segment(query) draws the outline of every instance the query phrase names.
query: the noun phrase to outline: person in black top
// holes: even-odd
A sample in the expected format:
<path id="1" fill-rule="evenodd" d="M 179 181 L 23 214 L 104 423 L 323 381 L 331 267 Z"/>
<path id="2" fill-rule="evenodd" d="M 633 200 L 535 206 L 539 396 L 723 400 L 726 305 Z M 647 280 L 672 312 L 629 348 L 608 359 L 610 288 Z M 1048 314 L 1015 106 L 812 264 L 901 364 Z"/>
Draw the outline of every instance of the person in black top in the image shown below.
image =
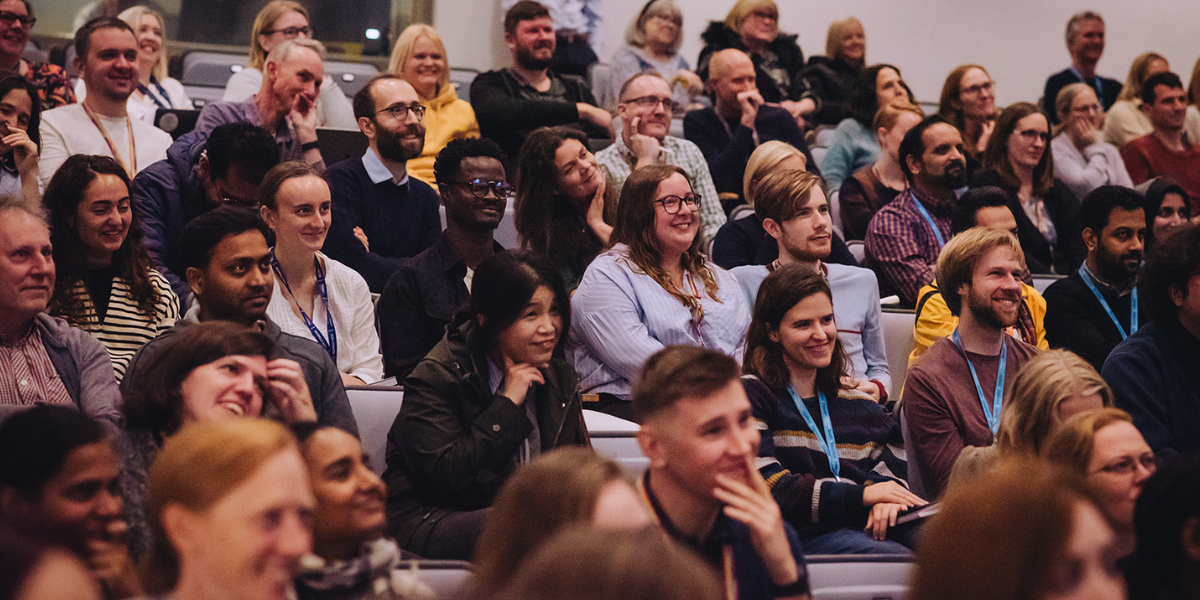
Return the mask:
<path id="1" fill-rule="evenodd" d="M 1117 100 L 1123 86 L 1120 81 L 1096 75 L 1096 68 L 1105 48 L 1105 23 L 1100 15 L 1090 10 L 1073 15 L 1069 20 L 1066 29 L 1066 44 L 1071 57 L 1071 66 L 1049 77 L 1046 82 L 1043 95 L 1044 111 L 1049 117 L 1051 124 L 1058 125 L 1058 120 L 1054 105 L 1059 91 L 1068 84 L 1082 82 L 1094 89 L 1104 111 L 1108 110 Z"/>

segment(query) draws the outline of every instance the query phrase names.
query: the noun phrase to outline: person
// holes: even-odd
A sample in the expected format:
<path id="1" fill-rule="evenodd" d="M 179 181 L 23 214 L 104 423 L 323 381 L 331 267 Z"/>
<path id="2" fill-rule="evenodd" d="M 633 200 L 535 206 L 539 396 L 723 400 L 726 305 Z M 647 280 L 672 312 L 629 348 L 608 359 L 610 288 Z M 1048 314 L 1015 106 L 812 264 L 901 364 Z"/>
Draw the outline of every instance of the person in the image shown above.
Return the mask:
<path id="1" fill-rule="evenodd" d="M 354 95 L 354 113 L 358 119 L 358 127 L 368 138 L 369 150 L 360 158 L 349 158 L 329 168 L 325 174 L 333 199 L 333 220 L 323 252 L 361 274 L 374 294 L 381 292 L 388 279 L 404 259 L 417 255 L 435 243 L 441 230 L 437 194 L 427 183 L 408 176 L 407 161 L 420 156 L 425 136 L 424 111 L 414 87 L 396 75 L 386 73 L 375 76 Z"/>
<path id="2" fill-rule="evenodd" d="M 168 148 L 166 160 L 150 165 L 133 178 L 130 187 L 131 205 L 143 230 L 143 244 L 155 267 L 170 283 L 184 310 L 189 304 L 191 292 L 183 273 L 177 272 L 180 249 L 176 243 L 185 225 L 198 216 L 225 203 L 255 209 L 258 204 L 258 189 L 265 174 L 279 162 L 274 140 L 265 129 L 245 122 L 217 126 L 210 133 L 192 132 L 184 135 Z"/>
<path id="3" fill-rule="evenodd" d="M 1135 188 L 1143 197 L 1146 222 L 1146 231 L 1143 249 L 1148 252 L 1155 239 L 1163 236 L 1176 227 L 1189 222 L 1191 216 L 1189 199 L 1183 188 L 1172 182 L 1169 178 L 1161 177 L 1149 180 Z"/>
<path id="4" fill-rule="evenodd" d="M 1167 176 L 1183 187 L 1194 202 L 1200 202 L 1200 149 L 1186 136 L 1186 97 L 1181 80 L 1173 72 L 1163 72 L 1150 77 L 1144 82 L 1141 110 L 1149 118 L 1153 132 L 1132 140 L 1121 146 L 1120 152 L 1134 184 L 1141 184 L 1152 177 Z"/>
<path id="5" fill-rule="evenodd" d="M 1006 193 L 996 187 L 984 187 L 966 191 L 954 209 L 951 232 L 956 235 L 974 227 L 981 227 L 1015 234 L 1017 227 L 1010 199 Z M 913 331 L 914 347 L 908 358 L 909 367 L 937 341 L 951 335 L 959 323 L 958 317 L 952 314 L 936 281 L 921 288 L 915 310 L 915 321 Z M 1041 293 L 1027 281 L 1028 271 L 1022 275 L 1021 290 L 1021 301 L 1016 322 L 1006 330 L 1007 334 L 1041 350 L 1049 349 L 1045 322 L 1047 304 Z"/>
<path id="6" fill-rule="evenodd" d="M 48 219 L 41 210 L 13 197 L 0 197 L 0 358 L 0 398 L 4 398 L 0 418 L 37 404 L 47 404 L 69 406 L 102 423 L 115 434 L 119 428 L 120 395 L 110 359 L 102 344 L 84 331 L 70 326 L 65 320 L 45 314 L 55 288 L 55 267 Z"/>
<path id="7" fill-rule="evenodd" d="M 852 16 L 831 22 L 827 32 L 824 56 L 819 55 L 810 57 L 802 76 L 822 106 L 819 120 L 815 120 L 817 125 L 836 125 L 853 114 L 851 106 L 859 78 L 866 66 L 866 42 L 863 24 L 856 18 Z"/>
<path id="8" fill-rule="evenodd" d="M 850 374 L 848 357 L 840 340 L 830 287 L 819 273 L 800 265 L 785 265 L 763 280 L 749 331 L 742 383 L 752 407 L 755 423 L 764 430 L 756 464 L 788 522 L 796 528 L 806 552 L 813 554 L 909 554 L 894 534 L 897 514 L 926 503 L 908 489 L 900 425 L 872 397 L 850 387 L 845 378 Z"/>
<path id="9" fill-rule="evenodd" d="M 654 165 L 633 171 L 622 192 L 610 248 L 591 263 L 570 302 L 577 317 L 571 330 L 573 363 L 580 377 L 580 388 L 588 397 L 588 408 L 629 420 L 631 384 L 645 360 L 665 346 L 681 344 L 702 346 L 740 358 L 744 348 L 744 337 L 751 313 L 734 276 L 714 265 L 703 256 L 697 200 L 684 170 L 674 166 Z"/>
<path id="10" fill-rule="evenodd" d="M 403 380 L 429 351 L 441 340 L 455 315 L 470 304 L 471 284 L 475 271 L 485 259 L 505 249 L 494 239 L 494 232 L 504 217 L 506 203 L 512 188 L 506 177 L 504 167 L 505 160 L 498 146 L 485 138 L 469 138 L 450 141 L 439 154 L 434 169 L 446 215 L 446 227 L 435 244 L 398 268 L 388 280 L 375 306 L 382 343 L 384 375 Z"/>
<path id="11" fill-rule="evenodd" d="M 1112 406 L 1112 391 L 1094 368 L 1079 356 L 1067 350 L 1055 349 L 1045 351 L 1030 359 L 1018 372 L 1011 391 L 1001 412 L 999 430 L 994 444 L 986 447 L 966 447 L 955 462 L 948 480 L 947 490 L 969 484 L 993 469 L 1005 459 L 1018 458 L 1034 459 L 1042 455 L 1051 436 L 1062 427 L 1064 422 L 1077 414 Z"/>
<path id="12" fill-rule="evenodd" d="M 683 12 L 675 0 L 649 0 L 628 27 L 624 38 L 625 44 L 617 49 L 609 60 L 611 72 L 611 88 L 605 97 L 615 100 L 620 97 L 620 89 L 627 80 L 639 73 L 650 71 L 657 72 L 671 84 L 673 98 L 679 108 L 687 111 L 704 107 L 702 96 L 704 84 L 678 52 L 683 40 Z"/>
<path id="13" fill-rule="evenodd" d="M 0 39 L 5 40 L 0 46 L 0 70 L 20 75 L 36 89 L 39 108 L 44 111 L 75 103 L 76 99 L 70 78 L 63 67 L 49 62 L 35 62 L 27 60 L 23 56 L 29 42 L 31 30 L 36 22 L 32 4 L 29 0 L 4 0 L 0 5 L 0 11 L 12 16 L 0 21 Z"/>
<path id="14" fill-rule="evenodd" d="M 267 317 L 288 334 L 313 339 L 328 353 L 338 367 L 343 385 L 360 386 L 372 384 L 384 377 L 379 337 L 376 331 L 374 307 L 366 281 L 355 271 L 319 252 L 329 231 L 331 204 L 329 187 L 316 171 L 307 164 L 293 161 L 281 164 L 269 171 L 262 183 L 260 217 L 274 235 L 274 244 L 270 252 L 270 263 L 275 277 L 271 301 L 267 307 Z"/>
<path id="15" fill-rule="evenodd" d="M 383 477 L 388 486 L 388 533 L 406 549 L 427 558 L 468 559 L 499 488 L 516 468 L 559 446 L 588 445 L 576 374 L 570 364 L 557 356 L 570 323 L 569 298 L 555 270 L 529 253 L 508 251 L 497 254 L 481 263 L 473 279 L 470 311 L 454 321 L 442 339 L 404 380 L 404 401 L 388 435 L 387 468 Z"/>
<path id="16" fill-rule="evenodd" d="M 72 154 L 106 155 L 118 160 L 130 178 L 147 166 L 166 157 L 166 152 L 173 140 L 166 132 L 128 113 L 128 99 L 138 86 L 138 42 L 134 31 L 124 21 L 111 17 L 102 17 L 89 22 L 75 33 L 74 41 L 81 78 L 92 92 L 81 102 L 52 109 L 43 113 L 40 132 L 41 144 L 38 173 L 43 188 L 57 170 Z"/>
<path id="17" fill-rule="evenodd" d="M 887 64 L 879 64 L 863 69 L 855 80 L 847 117 L 838 123 L 820 165 L 821 173 L 826 179 L 831 190 L 839 189 L 844 181 L 858 170 L 875 162 L 881 149 L 877 133 L 870 128 L 879 110 L 896 102 L 915 106 L 915 98 L 902 77 L 898 68 Z"/>
<path id="18" fill-rule="evenodd" d="M 870 219 L 865 238 L 866 265 L 877 273 L 882 295 L 898 294 L 902 306 L 915 306 L 921 287 L 933 281 L 934 266 L 942 249 L 952 234 L 951 217 L 956 201 L 956 190 L 966 184 L 967 175 L 963 141 L 957 129 L 936 114 L 924 119 L 909 130 L 900 143 L 898 158 L 909 187 Z"/>
<path id="19" fill-rule="evenodd" d="M 912 444 L 906 449 L 910 464 L 915 463 L 929 498 L 940 497 L 954 462 L 966 446 L 986 447 L 993 443 L 999 427 L 1003 397 L 1020 368 L 1039 350 L 1004 333 L 1017 321 L 1021 299 L 1021 275 L 1025 268 L 1023 253 L 1015 237 L 1008 232 L 978 227 L 962 232 L 949 241 L 938 259 L 937 276 L 945 303 L 959 320 L 953 334 L 934 343 L 909 369 L 901 401 Z"/>
<path id="20" fill-rule="evenodd" d="M 1189 140 L 1200 139 L 1200 59 L 1193 66 L 1187 89 L 1188 108 L 1187 109 L 1187 116 L 1185 120 L 1185 131 L 1187 132 Z"/>
<path id="21" fill-rule="evenodd" d="M 39 151 L 41 140 L 39 133 L 42 109 L 35 87 L 22 77 L 14 74 L 0 74 L 0 165 L 0 195 L 21 197 L 31 205 L 35 206 L 41 203 L 41 190 L 39 176 Z M 3 11 L 3 2 L 0 2 L 0 11 Z M 0 28 L 4 28 L 4 23 L 0 21 Z"/>
<path id="22" fill-rule="evenodd" d="M 815 165 L 802 131 L 788 112 L 777 106 L 765 104 L 756 87 L 754 65 L 747 54 L 734 47 L 714 53 L 711 59 L 707 86 L 715 100 L 712 107 L 688 112 L 683 119 L 684 137 L 700 149 L 711 172 L 716 190 L 723 198 L 732 195 L 748 202 L 742 195 L 744 184 L 743 178 L 749 159 L 757 147 L 775 140 L 788 144 L 803 153 L 807 165 Z"/>
<path id="23" fill-rule="evenodd" d="M 1102 186 L 1087 196 L 1079 213 L 1083 242 L 1088 251 L 1087 258 L 1076 272 L 1051 284 L 1046 290 L 1046 337 L 1052 347 L 1069 349 L 1082 357 L 1099 371 L 1114 348 L 1147 321 L 1146 311 L 1138 302 L 1137 280 L 1142 264 L 1146 223 L 1142 199 L 1132 190 L 1118 186 Z"/>
<path id="24" fill-rule="evenodd" d="M 802 128 L 807 117 L 818 110 L 817 98 L 801 75 L 805 62 L 803 53 L 796 41 L 798 36 L 779 33 L 779 8 L 774 0 L 737 0 L 723 21 L 713 21 L 701 35 L 704 46 L 699 56 L 697 74 L 706 82 L 710 76 L 710 60 L 716 52 L 730 48 L 741 50 L 750 56 L 754 64 L 757 89 L 765 102 L 777 104 L 789 112 Z"/>
<path id="25" fill-rule="evenodd" d="M 493 594 L 505 588 L 519 569 L 542 547 L 558 533 L 577 525 L 589 524 L 598 531 L 618 529 L 645 530 L 651 523 L 639 496 L 616 462 L 599 456 L 588 447 L 555 448 L 518 471 L 506 482 L 497 495 L 492 513 L 484 525 L 473 561 L 472 591 L 484 595 Z"/>
<path id="26" fill-rule="evenodd" d="M 863 167 L 844 179 L 839 190 L 839 199 L 843 232 L 848 240 L 864 239 L 871 219 L 880 209 L 894 199 L 907 188 L 908 184 L 899 159 L 899 146 L 907 132 L 924 118 L 924 112 L 914 104 L 897 101 L 881 106 L 874 116 L 872 126 L 880 151 L 874 163 Z"/>
<path id="27" fill-rule="evenodd" d="M 1197 538 L 1197 528 L 1200 524 L 1200 488 L 1196 487 L 1200 479 L 1200 458 L 1193 456 L 1165 464 L 1145 482 L 1135 508 L 1134 519 L 1136 550 L 1130 561 L 1128 580 L 1131 598 L 1135 600 L 1150 600 L 1154 598 L 1177 598 L 1183 600 L 1192 600 L 1196 598 L 1194 579 L 1200 564 L 1197 552 L 1200 542 Z"/>
<path id="28" fill-rule="evenodd" d="M 102 600 L 102 596 L 83 562 L 74 556 L 60 549 L 38 543 L 11 531 L 9 527 L 0 527 L 0 561 L 6 565 L 5 573 L 0 574 L 0 595 L 17 600 L 46 600 L 64 598 L 79 600 Z"/>
<path id="29" fill-rule="evenodd" d="M 1124 600 L 1126 596 L 1117 561 L 1115 535 L 1102 510 L 1099 501 L 1079 478 L 1043 462 L 1017 461 L 971 485 L 953 490 L 942 504 L 939 514 L 925 531 L 916 563 L 908 598 L 915 600 L 947 600 L 970 597 L 985 600 L 1040 600 L 1063 599 Z"/>
<path id="30" fill-rule="evenodd" d="M 743 599 L 810 598 L 809 581 L 801 544 L 795 531 L 782 516 L 781 509 L 755 466 L 761 435 L 753 420 L 752 408 L 739 379 L 738 360 L 716 350 L 687 346 L 670 346 L 652 355 L 641 369 L 633 393 L 634 412 L 640 425 L 638 443 L 650 464 L 638 480 L 638 489 L 654 520 L 671 539 L 690 548 L 722 576 L 727 595 Z"/>
<path id="31" fill-rule="evenodd" d="M 179 317 L 179 302 L 166 279 L 153 268 L 141 241 L 141 226 L 131 210 L 128 178 L 120 164 L 108 157 L 76 155 L 66 161 L 47 186 L 44 202 L 49 211 L 57 275 L 48 313 L 92 334 L 106 349 L 118 381 L 122 378 L 133 355 L 141 346 L 172 326 Z"/>
<path id="32" fill-rule="evenodd" d="M 1056 175 L 1078 198 L 1083 198 L 1094 189 L 1102 185 L 1116 185 L 1132 187 L 1132 182 L 1116 147 L 1102 140 L 1103 112 L 1093 89 L 1081 82 L 1063 87 L 1056 102 L 1055 113 L 1060 124 L 1050 144 Z"/>
<path id="33" fill-rule="evenodd" d="M 403 570 L 402 560 L 414 558 L 400 549 L 394 541 L 384 536 L 386 521 L 385 507 L 386 489 L 380 477 L 372 471 L 369 462 L 381 458 L 367 456 L 357 438 L 337 428 L 302 422 L 291 426 L 300 447 L 315 500 L 315 509 L 312 515 L 312 553 L 306 556 L 294 577 L 297 600 L 319 600 L 333 598 L 371 598 L 380 596 L 400 598 L 429 597 L 432 593 L 419 577 Z"/>
<path id="34" fill-rule="evenodd" d="M 1085 11 L 1072 15 L 1067 23 L 1065 33 L 1066 45 L 1071 58 L 1071 66 L 1050 76 L 1046 81 L 1043 94 L 1043 112 L 1049 116 L 1052 126 L 1067 122 L 1055 108 L 1061 90 L 1074 83 L 1081 83 L 1092 89 L 1101 107 L 1098 113 L 1103 114 L 1116 102 L 1122 90 L 1122 82 L 1096 74 L 1096 68 L 1105 48 L 1105 22 L 1097 12 Z"/>
<path id="35" fill-rule="evenodd" d="M 558 271 L 569 291 L 574 292 L 589 264 L 610 244 L 618 197 L 607 185 L 607 177 L 588 148 L 586 135 L 567 127 L 557 126 L 537 129 L 528 136 L 517 163 L 515 193 L 515 226 L 524 248 L 545 256 Z"/>
<path id="36" fill-rule="evenodd" d="M 261 86 L 256 93 L 243 100 L 208 103 L 201 111 L 194 131 L 207 132 L 222 124 L 245 122 L 264 128 L 274 137 L 279 161 L 302 160 L 323 170 L 325 165 L 317 140 L 318 111 L 315 107 L 324 70 L 325 47 L 319 42 L 304 37 L 283 41 L 267 56 Z"/>
<path id="37" fill-rule="evenodd" d="M 780 171 L 763 177 L 756 190 L 756 209 L 768 233 L 779 247 L 779 258 L 766 266 L 750 265 L 736 267 L 731 270 L 745 294 L 748 305 L 754 306 L 764 280 L 771 273 L 791 264 L 801 264 L 824 277 L 832 291 L 840 342 L 846 353 L 848 362 L 845 366 L 848 388 L 865 395 L 880 403 L 886 402 L 891 381 L 887 363 L 880 320 L 878 283 L 873 272 L 867 269 L 823 262 L 830 252 L 833 233 L 828 204 L 821 189 L 819 176 L 801 171 Z"/>
<path id="38" fill-rule="evenodd" d="M 306 468 L 294 438 L 284 426 L 264 420 L 240 419 L 230 421 L 190 425 L 168 440 L 151 473 L 148 491 L 148 508 L 155 541 L 146 563 L 145 591 L 163 598 L 285 598 L 293 591 L 292 576 L 312 545 L 312 526 L 309 521 L 315 506 Z"/>
<path id="39" fill-rule="evenodd" d="M 69 552 L 89 565 L 89 578 L 94 586 L 98 584 L 108 600 L 116 600 L 140 596 L 142 591 L 136 567 L 125 543 L 126 523 L 122 514 L 123 506 L 117 483 L 118 470 L 116 453 L 103 425 L 75 411 L 57 406 L 42 405 L 11 417 L 0 425 L 0 520 L 31 539 Z"/>
<path id="40" fill-rule="evenodd" d="M 1150 321 L 1116 346 L 1100 371 L 1113 390 L 1117 406 L 1127 411 L 1151 448 L 1157 453 L 1167 454 L 1200 450 L 1200 422 L 1187 416 L 1195 414 L 1200 403 L 1200 387 L 1195 382 L 1197 371 L 1194 367 L 1200 344 L 1200 279 L 1196 275 L 1196 266 L 1200 260 L 1200 226 L 1187 223 L 1156 242 L 1144 265 L 1138 287 L 1146 303 Z"/>
<path id="41" fill-rule="evenodd" d="M 526 138 L 532 131 L 545 126 L 568 126 L 583 132 L 589 137 L 612 138 L 612 115 L 597 106 L 597 102 L 586 82 L 576 76 L 560 74 L 549 69 L 556 46 L 554 27 L 549 11 L 536 1 L 522 0 L 507 10 L 504 21 L 504 38 L 512 59 L 512 67 L 489 71 L 476 76 L 471 85 L 470 96 L 479 123 L 481 135 L 494 140 L 511 160 L 516 160 Z"/>
<path id="42" fill-rule="evenodd" d="M 1075 222 L 1080 202 L 1070 189 L 1055 177 L 1053 153 L 1048 151 L 1050 135 L 1047 117 L 1033 103 L 1019 102 L 1006 107 L 996 120 L 988 146 L 983 155 L 983 168 L 971 177 L 971 187 L 994 186 L 1002 188 L 1013 197 L 1018 229 L 1017 235 L 1026 254 L 1030 270 L 1034 273 L 1070 273 L 1082 259 L 1079 252 Z"/>
<path id="43" fill-rule="evenodd" d="M 622 124 L 620 136 L 608 147 L 596 153 L 596 162 L 605 168 L 614 191 L 619 195 L 630 173 L 650 165 L 674 165 L 685 171 L 698 196 L 701 225 L 701 236 L 706 243 L 712 239 L 726 220 L 705 156 L 693 142 L 669 135 L 674 102 L 671 98 L 669 84 L 660 75 L 643 72 L 626 81 L 621 90 L 617 112 Z"/>
<path id="44" fill-rule="evenodd" d="M 983 154 L 989 143 L 997 115 L 995 103 L 995 83 L 984 67 L 973 64 L 965 64 L 957 67 L 948 74 L 941 91 L 937 114 L 960 131 L 964 144 L 966 156 L 971 162 L 972 171 L 980 164 Z"/>
<path id="45" fill-rule="evenodd" d="M 221 102 L 242 102 L 262 91 L 268 70 L 269 54 L 285 42 L 291 40 L 311 40 L 313 32 L 309 22 L 308 12 L 301 3 L 289 0 L 273 0 L 261 8 L 255 19 L 251 30 L 249 66 L 232 74 L 226 84 Z M 317 90 L 308 100 L 308 104 L 315 104 L 317 126 L 344 129 L 355 129 L 354 120 L 350 104 L 342 90 L 329 76 L 313 73 L 318 81 Z M 292 105 L 289 97 L 283 112 Z"/>
<path id="46" fill-rule="evenodd" d="M 1156 457 L 1126 412 L 1109 407 L 1078 414 L 1064 422 L 1046 444 L 1044 455 L 1048 461 L 1059 464 L 1085 480 L 1097 492 L 1100 508 L 1105 514 L 1116 535 L 1117 556 L 1123 558 L 1131 554 L 1135 547 L 1134 522 L 1135 505 L 1145 482 L 1157 469 Z"/>
<path id="47" fill-rule="evenodd" d="M 435 184 L 434 162 L 437 156 L 449 141 L 462 138 L 477 138 L 480 134 L 474 111 L 468 102 L 459 98 L 450 80 L 449 62 L 442 38 L 432 26 L 418 23 L 408 26 L 398 37 L 389 60 L 387 72 L 396 75 L 413 86 L 425 111 L 422 123 L 425 127 L 425 142 L 420 155 L 409 160 L 406 165 L 407 173 L 431 186 Z"/>
<path id="48" fill-rule="evenodd" d="M 1104 139 L 1119 148 L 1128 142 L 1152 132 L 1153 127 L 1149 119 L 1141 108 L 1144 83 L 1148 78 L 1158 73 L 1170 71 L 1170 65 L 1166 58 L 1156 52 L 1146 52 L 1136 57 L 1131 65 L 1127 79 L 1117 100 L 1108 110 L 1104 120 Z M 1185 129 L 1189 132 L 1200 132 L 1200 113 L 1185 117 Z"/>

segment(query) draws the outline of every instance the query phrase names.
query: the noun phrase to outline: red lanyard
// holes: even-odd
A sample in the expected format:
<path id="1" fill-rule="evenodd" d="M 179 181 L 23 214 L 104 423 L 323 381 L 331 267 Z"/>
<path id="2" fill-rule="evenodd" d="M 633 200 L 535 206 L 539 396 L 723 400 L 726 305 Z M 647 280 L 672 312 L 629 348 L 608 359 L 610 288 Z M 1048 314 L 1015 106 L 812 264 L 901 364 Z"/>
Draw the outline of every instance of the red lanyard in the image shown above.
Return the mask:
<path id="1" fill-rule="evenodd" d="M 95 127 L 99 130 L 110 150 L 113 159 L 117 161 L 126 171 L 131 180 L 137 172 L 137 162 L 135 140 L 130 117 L 127 115 L 126 120 L 130 150 L 130 160 L 132 168 L 127 166 L 121 157 L 105 128 L 93 111 L 84 103 L 80 103 L 89 118 Z"/>
<path id="2" fill-rule="evenodd" d="M 685 271 L 684 274 L 694 301 L 694 305 L 690 308 L 692 325 L 701 347 L 705 347 L 704 341 L 700 329 L 700 325 L 704 317 L 704 307 L 702 303 L 702 298 L 698 289 L 690 272 Z"/>

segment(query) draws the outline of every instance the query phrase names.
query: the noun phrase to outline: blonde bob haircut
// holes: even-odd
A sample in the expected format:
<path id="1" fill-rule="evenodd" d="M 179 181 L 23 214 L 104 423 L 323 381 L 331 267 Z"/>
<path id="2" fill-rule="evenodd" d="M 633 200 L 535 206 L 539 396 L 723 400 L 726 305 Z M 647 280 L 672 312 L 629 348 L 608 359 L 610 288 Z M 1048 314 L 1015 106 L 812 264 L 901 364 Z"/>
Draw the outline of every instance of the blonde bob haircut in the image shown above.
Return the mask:
<path id="1" fill-rule="evenodd" d="M 779 11 L 777 4 L 774 0 L 739 0 L 730 10 L 725 19 L 725 24 L 740 35 L 742 21 L 753 12 L 760 9 L 764 9 L 772 14 L 778 23 Z"/>
<path id="2" fill-rule="evenodd" d="M 743 180 L 743 200 L 752 207 L 755 205 L 755 190 L 760 179 L 777 168 L 785 160 L 792 157 L 799 158 L 806 168 L 807 160 L 804 154 L 794 147 L 784 142 L 776 140 L 771 140 L 760 145 L 753 152 L 748 160 Z"/>
<path id="3" fill-rule="evenodd" d="M 426 24 L 413 24 L 403 30 L 393 47 L 386 71 L 404 79 L 403 67 L 413 55 L 416 43 L 423 38 L 427 38 L 435 45 L 442 56 L 442 70 L 434 96 L 434 99 L 443 92 L 450 84 L 450 73 L 448 59 L 444 43 L 435 28 Z M 432 100 L 433 98 L 422 98 L 422 100 Z"/>
<path id="4" fill-rule="evenodd" d="M 272 28 L 275 22 L 284 15 L 290 12 L 302 14 L 311 27 L 311 20 L 307 10 L 298 2 L 291 0 L 273 0 L 260 10 L 253 24 L 251 32 L 249 66 L 254 69 L 262 71 L 267 57 L 267 53 L 261 44 L 259 37 Z"/>
<path id="5" fill-rule="evenodd" d="M 1094 447 L 1096 433 L 1110 425 L 1123 422 L 1132 424 L 1132 417 L 1126 412 L 1112 406 L 1075 415 L 1066 421 L 1048 440 L 1044 452 L 1044 459 L 1069 469 L 1078 476 L 1086 476 Z"/>
<path id="6" fill-rule="evenodd" d="M 119 19 L 130 25 L 134 32 L 136 37 L 140 31 L 141 23 L 145 15 L 152 15 L 157 21 L 162 32 L 163 42 L 159 57 L 152 69 L 152 76 L 160 82 L 168 78 L 168 58 L 167 43 L 165 28 L 165 22 L 161 13 L 145 6 L 137 5 L 124 10 L 118 15 Z"/>
<path id="7" fill-rule="evenodd" d="M 1005 457 L 1017 455 L 1035 457 L 1039 455 L 1052 433 L 1060 424 L 1058 410 L 1063 401 L 1073 396 L 1099 394 L 1105 407 L 1112 406 L 1113 400 L 1111 389 L 1091 365 L 1074 353 L 1066 350 L 1054 349 L 1036 355 L 1019 370 L 1009 395 L 1005 400 L 996 444 L 998 452 Z"/>
<path id="8" fill-rule="evenodd" d="M 639 15 L 631 22 L 626 31 L 625 40 L 628 45 L 643 49 L 645 42 L 645 25 L 648 20 L 657 16 L 661 16 L 673 22 L 677 26 L 675 39 L 668 49 L 671 54 L 676 54 L 682 44 L 683 32 L 683 14 L 677 3 L 673 0 L 649 0 Z"/>
<path id="9" fill-rule="evenodd" d="M 1024 254 L 1016 237 L 1009 232 L 979 227 L 974 227 L 956 235 L 944 246 L 938 258 L 936 269 L 936 278 L 946 304 L 954 316 L 959 316 L 962 304 L 962 299 L 958 291 L 962 284 L 972 284 L 975 268 L 981 259 L 992 250 L 999 247 L 1008 247 L 1013 253 L 1014 257 L 1021 267 L 1025 267 Z"/>
<path id="10" fill-rule="evenodd" d="M 1147 71 L 1152 63 L 1159 60 L 1169 62 L 1162 55 L 1154 52 L 1146 52 L 1136 57 L 1132 63 L 1122 90 L 1118 95 L 1118 99 L 1140 104 L 1143 86 L 1143 82 L 1147 77 Z"/>
<path id="11" fill-rule="evenodd" d="M 840 56 L 842 42 L 855 25 L 859 28 L 865 30 L 860 20 L 852 16 L 844 19 L 833 21 L 828 28 L 826 42 L 826 57 L 832 60 Z M 864 57 L 861 64 L 866 64 L 865 55 Z"/>

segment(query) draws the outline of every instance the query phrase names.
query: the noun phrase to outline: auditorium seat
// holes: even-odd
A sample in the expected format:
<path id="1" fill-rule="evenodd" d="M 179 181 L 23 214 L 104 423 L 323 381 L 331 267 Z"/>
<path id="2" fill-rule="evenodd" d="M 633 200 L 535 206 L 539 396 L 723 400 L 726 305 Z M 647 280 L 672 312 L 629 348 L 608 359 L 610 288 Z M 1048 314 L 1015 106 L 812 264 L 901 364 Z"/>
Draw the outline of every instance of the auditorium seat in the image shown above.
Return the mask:
<path id="1" fill-rule="evenodd" d="M 370 458 L 370 467 L 377 474 L 381 476 L 386 466 L 385 461 L 388 434 L 398 414 L 403 398 L 403 387 L 385 388 L 351 387 L 346 390 L 350 405 L 355 418 L 363 448 Z"/>
<path id="2" fill-rule="evenodd" d="M 1066 276 L 1061 275 L 1047 274 L 1034 274 L 1032 277 L 1032 286 L 1040 293 L 1044 293 L 1049 286 L 1060 279 L 1062 279 Z"/>
<path id="3" fill-rule="evenodd" d="M 378 74 L 379 70 L 373 64 L 336 61 L 325 61 L 324 66 L 325 75 L 329 76 L 342 90 L 347 97 L 353 97 L 366 83 L 372 77 Z"/>
<path id="4" fill-rule="evenodd" d="M 907 597 L 913 564 L 910 556 L 821 555 L 805 555 L 814 600 L 902 600 Z"/>
<path id="5" fill-rule="evenodd" d="M 898 407 L 898 412 L 902 435 L 906 450 L 906 460 L 908 465 L 908 469 L 906 481 L 909 485 L 910 490 L 915 494 L 923 498 L 927 498 L 925 490 L 918 465 L 918 459 L 914 444 L 912 442 L 909 428 L 907 422 L 903 404 Z"/>
<path id="6" fill-rule="evenodd" d="M 451 67 L 449 75 L 451 84 L 454 88 L 459 99 L 470 102 L 470 87 L 475 77 L 479 74 L 478 70 L 466 68 L 455 67 Z"/>
<path id="7" fill-rule="evenodd" d="M 583 410 L 585 422 L 593 447 L 598 454 L 619 463 L 627 475 L 636 478 L 646 469 L 648 462 L 638 445 L 636 435 L 639 428 L 637 424 L 608 414 L 590 410 Z"/>
<path id="8" fill-rule="evenodd" d="M 915 325 L 915 313 L 911 310 L 885 308 L 882 312 L 881 319 L 886 355 L 892 382 L 890 394 L 893 398 L 898 398 L 904 382 L 908 365 L 908 358 L 915 346 L 913 332 Z"/>
<path id="9" fill-rule="evenodd" d="M 397 570 L 408 571 L 415 565 L 416 573 L 420 581 L 429 586 L 437 600 L 445 600 L 462 597 L 462 591 L 471 574 L 471 564 L 465 561 L 451 560 L 437 560 L 421 559 L 409 561 L 401 561 Z"/>

